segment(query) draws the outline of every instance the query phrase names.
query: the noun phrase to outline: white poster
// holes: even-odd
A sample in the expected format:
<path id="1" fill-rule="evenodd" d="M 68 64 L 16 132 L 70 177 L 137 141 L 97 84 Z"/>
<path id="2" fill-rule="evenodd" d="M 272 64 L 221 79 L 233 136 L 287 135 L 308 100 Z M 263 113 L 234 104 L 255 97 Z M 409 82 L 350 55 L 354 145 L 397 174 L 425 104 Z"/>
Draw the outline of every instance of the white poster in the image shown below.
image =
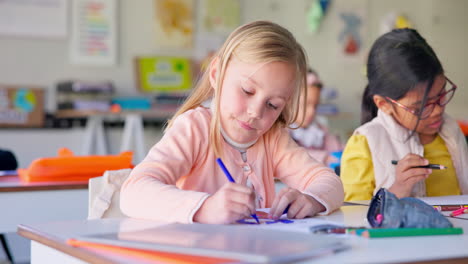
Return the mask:
<path id="1" fill-rule="evenodd" d="M 117 0 L 73 0 L 72 13 L 72 25 L 70 45 L 70 59 L 72 64 L 89 65 L 103 65 L 108 66 L 116 64 L 117 48 L 117 25 L 116 21 L 117 7 Z"/>
<path id="2" fill-rule="evenodd" d="M 41 37 L 64 38 L 67 34 L 67 10 L 68 0 L 0 0 L 0 35 L 7 35 L 33 37 Z"/>

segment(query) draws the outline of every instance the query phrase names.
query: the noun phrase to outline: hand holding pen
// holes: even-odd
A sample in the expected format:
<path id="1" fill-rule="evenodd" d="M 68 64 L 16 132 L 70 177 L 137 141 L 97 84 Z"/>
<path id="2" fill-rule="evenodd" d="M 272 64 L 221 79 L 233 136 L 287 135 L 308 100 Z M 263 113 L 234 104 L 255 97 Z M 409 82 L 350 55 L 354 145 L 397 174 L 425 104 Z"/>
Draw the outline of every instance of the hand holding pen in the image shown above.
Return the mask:
<path id="1" fill-rule="evenodd" d="M 392 164 L 396 163 L 395 181 L 388 191 L 390 191 L 400 198 L 410 196 L 413 187 L 416 183 L 427 179 L 432 172 L 430 165 L 427 159 L 418 155 L 410 153 L 408 154 L 402 159 L 396 162 L 392 161 Z"/>
<path id="2" fill-rule="evenodd" d="M 246 218 L 250 216 L 251 212 L 255 212 L 255 196 L 252 189 L 242 185 L 228 182 L 217 191 L 206 199 L 195 214 L 193 218 L 194 222 L 209 224 L 230 224 L 236 222 L 237 220 Z"/>
<path id="3" fill-rule="evenodd" d="M 235 181 L 230 173 L 227 169 L 224 164 L 220 158 L 219 158 L 216 160 L 229 182 L 234 183 L 235 183 Z M 254 213 L 250 215 L 255 219 L 258 224 L 260 223 L 260 222 L 256 214 L 255 213 L 255 202 L 253 201 L 248 201 L 250 202 L 246 205 L 252 205 L 253 203 L 253 210 L 249 206 L 248 210 L 249 208 L 252 213 L 252 210 Z M 251 194 L 253 194 L 253 196 L 248 192 L 251 198 L 253 197 L 254 201 L 255 199 L 255 195 L 252 189 L 248 188 L 249 187 L 239 185 L 239 186 L 244 187 L 251 191 Z M 237 200 L 238 204 L 240 201 L 240 206 L 244 205 L 243 204 L 243 200 L 239 200 L 241 199 Z M 235 220 L 239 220 L 240 218 L 239 219 L 235 219 Z"/>

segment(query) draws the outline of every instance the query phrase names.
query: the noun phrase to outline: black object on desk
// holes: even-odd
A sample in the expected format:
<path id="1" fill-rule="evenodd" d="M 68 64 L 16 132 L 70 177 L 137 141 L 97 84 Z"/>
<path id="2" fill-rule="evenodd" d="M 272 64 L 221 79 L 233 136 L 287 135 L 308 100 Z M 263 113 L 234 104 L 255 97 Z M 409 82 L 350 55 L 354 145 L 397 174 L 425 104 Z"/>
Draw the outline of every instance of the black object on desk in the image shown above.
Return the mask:
<path id="1" fill-rule="evenodd" d="M 1 150 L 0 148 L 0 170 L 16 170 L 18 166 L 17 160 L 15 156 L 12 151 L 6 150 Z"/>

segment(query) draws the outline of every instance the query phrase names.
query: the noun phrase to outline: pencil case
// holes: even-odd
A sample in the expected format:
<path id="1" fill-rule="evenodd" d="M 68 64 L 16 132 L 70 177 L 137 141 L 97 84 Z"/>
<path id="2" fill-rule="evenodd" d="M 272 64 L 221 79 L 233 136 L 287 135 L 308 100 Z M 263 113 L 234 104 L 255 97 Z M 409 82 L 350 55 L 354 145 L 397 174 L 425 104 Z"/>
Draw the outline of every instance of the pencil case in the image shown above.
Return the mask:
<path id="1" fill-rule="evenodd" d="M 33 161 L 27 169 L 18 169 L 18 173 L 21 180 L 25 182 L 43 182 L 66 181 L 87 181 L 91 178 L 103 175 L 106 170 L 117 170 L 121 169 L 132 168 L 132 152 L 123 152 L 118 155 L 98 155 L 76 156 L 69 149 L 61 148 L 58 153 L 58 157 L 52 157 L 40 158 Z"/>
<path id="2" fill-rule="evenodd" d="M 445 217 L 432 206 L 427 204 L 421 200 L 413 197 L 397 198 L 393 193 L 382 187 L 374 196 L 371 201 L 367 215 L 367 220 L 372 227 L 389 228 L 448 228 L 454 226 Z"/>

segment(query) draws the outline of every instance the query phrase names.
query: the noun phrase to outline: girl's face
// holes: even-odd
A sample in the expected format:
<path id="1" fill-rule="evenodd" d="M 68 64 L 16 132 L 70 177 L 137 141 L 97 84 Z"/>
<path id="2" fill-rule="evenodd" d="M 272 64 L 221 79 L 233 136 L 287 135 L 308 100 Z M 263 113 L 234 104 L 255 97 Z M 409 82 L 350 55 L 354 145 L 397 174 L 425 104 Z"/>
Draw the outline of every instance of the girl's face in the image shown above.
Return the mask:
<path id="1" fill-rule="evenodd" d="M 305 106 L 302 105 L 303 103 L 303 98 L 301 98 L 301 102 L 301 106 L 299 110 L 297 121 L 298 125 L 303 119 L 302 127 L 307 127 L 314 121 L 316 114 L 316 110 L 319 103 L 320 96 L 321 90 L 316 86 L 312 85 L 308 85 L 307 96 L 305 104 Z M 303 109 L 305 107 L 305 114 L 303 117 Z"/>
<path id="2" fill-rule="evenodd" d="M 277 62 L 250 64 L 242 62 L 235 58 L 231 58 L 225 73 L 220 100 L 220 114 L 221 124 L 224 130 L 231 139 L 238 143 L 248 143 L 256 140 L 270 129 L 282 112 L 294 90 L 295 86 L 295 70 L 293 66 L 284 62 Z M 216 87 L 215 83 L 216 69 L 210 71 L 210 81 L 213 87 Z"/>
<path id="3" fill-rule="evenodd" d="M 441 106 L 436 103 L 434 109 L 427 118 L 420 120 L 418 125 L 415 131 L 420 135 L 420 139 L 427 138 L 434 138 L 439 131 L 443 123 L 443 114 L 446 106 Z M 420 84 L 417 88 L 409 92 L 402 98 L 396 101 L 401 104 L 417 113 L 422 108 L 421 103 L 424 94 L 425 84 Z M 426 105 L 437 102 L 444 93 L 452 88 L 450 84 L 446 79 L 444 75 L 438 75 L 435 79 L 428 95 L 428 99 Z M 393 116 L 401 125 L 410 130 L 413 130 L 417 122 L 418 117 L 403 108 L 393 104 Z"/>

